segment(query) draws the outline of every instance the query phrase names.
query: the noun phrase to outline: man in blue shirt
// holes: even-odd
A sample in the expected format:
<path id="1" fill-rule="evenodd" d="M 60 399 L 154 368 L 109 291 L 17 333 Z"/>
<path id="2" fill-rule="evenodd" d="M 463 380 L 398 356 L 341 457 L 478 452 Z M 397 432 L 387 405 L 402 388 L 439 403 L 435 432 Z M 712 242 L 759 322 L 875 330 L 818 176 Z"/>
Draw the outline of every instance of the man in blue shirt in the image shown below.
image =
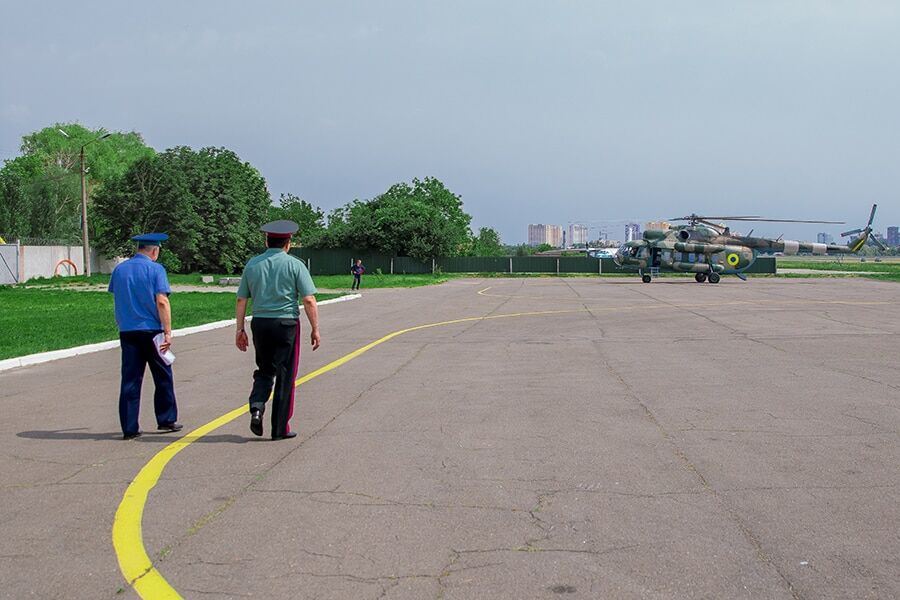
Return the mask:
<path id="1" fill-rule="evenodd" d="M 113 271 L 108 289 L 114 296 L 115 316 L 120 333 L 120 343 L 122 351 L 121 382 L 119 401 L 119 414 L 124 439 L 134 439 L 141 435 L 138 418 L 142 383 L 146 367 L 149 364 L 155 387 L 154 406 L 159 431 L 174 432 L 183 429 L 177 421 L 177 409 L 172 368 L 161 356 L 171 345 L 172 334 L 170 306 L 168 296 L 171 292 L 164 267 L 156 262 L 160 252 L 160 243 L 168 238 L 167 234 L 149 233 L 130 238 L 139 244 L 134 257 L 118 265 Z M 154 339 L 161 332 L 165 337 L 158 350 Z"/>

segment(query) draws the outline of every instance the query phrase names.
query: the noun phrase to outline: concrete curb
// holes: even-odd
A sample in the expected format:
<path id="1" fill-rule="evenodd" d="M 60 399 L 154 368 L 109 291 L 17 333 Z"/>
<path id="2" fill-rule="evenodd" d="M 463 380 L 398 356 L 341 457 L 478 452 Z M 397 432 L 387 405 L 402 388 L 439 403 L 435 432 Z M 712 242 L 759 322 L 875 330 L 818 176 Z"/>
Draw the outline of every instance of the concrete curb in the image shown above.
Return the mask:
<path id="1" fill-rule="evenodd" d="M 33 354 L 4 360 L 0 360 L 0 372 L 13 369 L 86 354 L 103 351 L 119 347 L 118 339 L 104 342 L 80 346 L 72 348 Z M 230 319 L 179 329 L 173 330 L 173 337 L 178 337 L 228 327 L 235 324 L 235 319 Z M 319 302 L 319 306 L 348 301 L 362 298 L 361 294 L 353 294 Z"/>

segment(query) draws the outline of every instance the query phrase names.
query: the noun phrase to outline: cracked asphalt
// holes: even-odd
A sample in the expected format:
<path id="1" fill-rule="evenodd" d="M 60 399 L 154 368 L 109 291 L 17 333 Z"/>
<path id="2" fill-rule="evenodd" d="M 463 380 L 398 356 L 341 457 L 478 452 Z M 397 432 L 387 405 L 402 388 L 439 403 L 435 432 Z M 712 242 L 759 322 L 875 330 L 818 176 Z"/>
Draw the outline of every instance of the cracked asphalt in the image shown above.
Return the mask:
<path id="1" fill-rule="evenodd" d="M 454 319 L 545 311 L 560 312 L 457 323 L 405 333 L 300 387 L 293 423 L 300 436 L 291 442 L 256 439 L 241 418 L 198 440 L 174 458 L 149 496 L 143 519 L 144 545 L 161 573 L 184 598 L 489 599 L 517 598 L 900 598 L 900 287 L 895 283 L 853 279 L 725 279 L 718 286 L 665 277 L 648 285 L 626 279 L 459 279 L 429 288 L 363 291 L 363 299 L 322 308 L 323 347 L 314 354 L 304 348 L 301 372 L 309 372 L 399 328 Z M 129 481 L 174 436 L 152 435 L 121 442 L 117 418 L 118 350 L 0 373 L 0 454 L 0 598 L 136 598 L 119 572 L 110 534 L 115 510 Z M 253 356 L 234 350 L 230 328 L 175 339 L 176 390 L 185 433 L 244 403 L 249 387 Z M 154 430 L 149 382 L 144 394 L 143 429 Z"/>

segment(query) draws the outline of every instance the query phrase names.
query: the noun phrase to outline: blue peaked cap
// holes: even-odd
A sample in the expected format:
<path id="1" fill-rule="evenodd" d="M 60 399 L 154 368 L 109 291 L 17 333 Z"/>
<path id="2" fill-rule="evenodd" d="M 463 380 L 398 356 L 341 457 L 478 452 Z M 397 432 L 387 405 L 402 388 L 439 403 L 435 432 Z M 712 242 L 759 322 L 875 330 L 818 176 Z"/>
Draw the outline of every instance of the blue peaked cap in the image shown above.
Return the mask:
<path id="1" fill-rule="evenodd" d="M 162 233 L 147 233 L 134 236 L 130 239 L 144 245 L 160 245 L 161 243 L 169 238 L 168 234 Z"/>

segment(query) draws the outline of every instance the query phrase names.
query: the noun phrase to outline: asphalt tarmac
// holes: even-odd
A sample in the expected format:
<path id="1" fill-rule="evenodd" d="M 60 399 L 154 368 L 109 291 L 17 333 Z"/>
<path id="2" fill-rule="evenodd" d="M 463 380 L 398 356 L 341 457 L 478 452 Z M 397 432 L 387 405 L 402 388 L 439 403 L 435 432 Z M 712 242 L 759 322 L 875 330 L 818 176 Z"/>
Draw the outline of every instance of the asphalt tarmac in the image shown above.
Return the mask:
<path id="1" fill-rule="evenodd" d="M 298 439 L 274 442 L 252 436 L 244 416 L 196 439 L 170 460 L 143 507 L 143 545 L 167 584 L 185 598 L 483 599 L 573 598 L 898 598 L 900 590 L 900 285 L 860 279 L 724 279 L 718 286 L 669 277 L 645 285 L 630 279 L 462 279 L 427 288 L 366 291 L 359 300 L 321 308 L 323 348 L 311 353 L 305 331 L 301 373 L 308 373 L 393 332 L 440 321 L 487 317 L 407 331 L 300 386 L 293 423 Z M 175 338 L 176 386 L 184 432 L 122 441 L 117 419 L 118 349 L 0 373 L 0 598 L 138 598 L 119 570 L 111 534 L 114 516 L 129 484 L 145 464 L 172 441 L 246 402 L 253 358 L 234 349 L 232 329 Z M 143 430 L 155 431 L 149 374 L 144 386 Z"/>

